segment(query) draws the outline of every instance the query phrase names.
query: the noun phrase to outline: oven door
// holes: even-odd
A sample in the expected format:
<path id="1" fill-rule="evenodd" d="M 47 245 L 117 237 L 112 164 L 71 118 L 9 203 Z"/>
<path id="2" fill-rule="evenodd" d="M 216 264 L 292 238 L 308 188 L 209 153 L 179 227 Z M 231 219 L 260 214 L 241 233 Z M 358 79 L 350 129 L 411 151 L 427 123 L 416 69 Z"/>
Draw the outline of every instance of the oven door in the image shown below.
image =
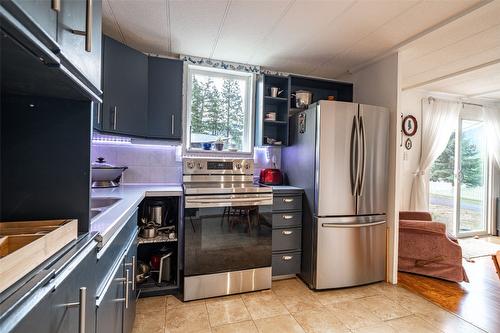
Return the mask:
<path id="1" fill-rule="evenodd" d="M 264 194 L 248 194 L 185 196 L 184 225 L 185 231 L 184 276 L 192 276 L 244 270 L 271 266 L 272 256 L 272 193 Z"/>

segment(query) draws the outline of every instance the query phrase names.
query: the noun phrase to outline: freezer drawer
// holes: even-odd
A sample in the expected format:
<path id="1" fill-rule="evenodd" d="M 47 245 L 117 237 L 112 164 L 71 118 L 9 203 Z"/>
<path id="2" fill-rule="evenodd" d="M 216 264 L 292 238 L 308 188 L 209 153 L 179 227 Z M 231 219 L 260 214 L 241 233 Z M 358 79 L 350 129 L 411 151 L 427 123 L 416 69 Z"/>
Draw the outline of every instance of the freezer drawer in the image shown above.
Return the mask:
<path id="1" fill-rule="evenodd" d="M 272 231 L 272 251 L 278 251 L 301 250 L 301 230 L 300 226 L 299 228 L 276 229 Z"/>
<path id="2" fill-rule="evenodd" d="M 316 274 L 314 286 L 317 289 L 339 288 L 365 284 L 384 280 L 386 275 L 386 221 L 375 218 L 366 218 L 364 221 L 355 217 L 351 218 L 318 218 L 317 223 Z"/>
<path id="3" fill-rule="evenodd" d="M 272 259 L 272 276 L 289 275 L 296 274 L 300 273 L 301 265 L 301 252 L 285 252 L 287 253 L 273 254 Z"/>

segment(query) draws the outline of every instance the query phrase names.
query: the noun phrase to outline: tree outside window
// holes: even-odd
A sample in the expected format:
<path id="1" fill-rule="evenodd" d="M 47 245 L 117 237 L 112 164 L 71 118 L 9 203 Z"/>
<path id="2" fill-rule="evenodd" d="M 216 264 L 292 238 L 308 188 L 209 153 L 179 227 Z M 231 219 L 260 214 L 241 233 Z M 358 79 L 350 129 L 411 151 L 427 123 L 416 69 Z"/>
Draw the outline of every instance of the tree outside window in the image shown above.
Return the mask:
<path id="1" fill-rule="evenodd" d="M 246 73 L 241 73 L 230 71 L 217 70 L 195 66 L 190 66 L 188 71 L 187 108 L 187 116 L 188 150 L 202 150 L 203 143 L 212 143 L 216 141 L 224 141 L 224 151 L 251 152 L 251 142 L 253 130 L 252 121 L 253 116 L 252 111 L 252 85 L 253 75 Z"/>

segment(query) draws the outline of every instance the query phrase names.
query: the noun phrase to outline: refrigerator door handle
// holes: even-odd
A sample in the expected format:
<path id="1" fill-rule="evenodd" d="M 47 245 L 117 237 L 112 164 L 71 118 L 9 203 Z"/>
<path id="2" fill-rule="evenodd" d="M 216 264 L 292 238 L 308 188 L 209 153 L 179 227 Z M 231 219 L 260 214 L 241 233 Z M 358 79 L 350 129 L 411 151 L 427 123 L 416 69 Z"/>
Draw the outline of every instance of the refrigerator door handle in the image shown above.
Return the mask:
<path id="1" fill-rule="evenodd" d="M 359 165 L 358 167 L 359 151 L 359 133 L 358 135 L 359 129 L 358 120 L 357 116 L 353 116 L 353 123 L 351 132 L 350 153 L 350 167 L 351 185 L 352 195 L 355 196 L 357 195 L 358 183 Z"/>
<path id="2" fill-rule="evenodd" d="M 360 155 L 362 159 L 361 166 L 361 168 L 359 178 L 359 183 L 358 196 L 361 196 L 363 192 L 364 186 L 365 175 L 366 163 L 366 143 L 365 126 L 364 121 L 362 116 L 360 116 L 360 140 L 359 140 L 362 148 L 360 150 Z"/>
<path id="3" fill-rule="evenodd" d="M 387 223 L 385 222 L 387 221 L 381 221 L 377 222 L 365 223 L 355 224 L 351 224 L 331 223 L 322 223 L 322 227 L 331 228 L 358 228 L 365 227 L 374 226 Z"/>

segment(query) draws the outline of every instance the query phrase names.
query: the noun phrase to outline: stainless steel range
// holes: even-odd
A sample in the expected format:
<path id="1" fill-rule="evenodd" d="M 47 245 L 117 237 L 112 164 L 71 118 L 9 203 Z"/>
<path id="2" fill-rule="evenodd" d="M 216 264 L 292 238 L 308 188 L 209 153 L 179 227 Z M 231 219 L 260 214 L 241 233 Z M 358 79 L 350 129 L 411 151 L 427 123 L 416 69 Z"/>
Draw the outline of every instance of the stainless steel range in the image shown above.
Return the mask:
<path id="1" fill-rule="evenodd" d="M 184 301 L 271 288 L 272 234 L 272 209 L 273 197 L 271 188 L 253 183 L 254 164 L 252 159 L 216 159 L 185 159 L 183 163 L 184 201 Z"/>

